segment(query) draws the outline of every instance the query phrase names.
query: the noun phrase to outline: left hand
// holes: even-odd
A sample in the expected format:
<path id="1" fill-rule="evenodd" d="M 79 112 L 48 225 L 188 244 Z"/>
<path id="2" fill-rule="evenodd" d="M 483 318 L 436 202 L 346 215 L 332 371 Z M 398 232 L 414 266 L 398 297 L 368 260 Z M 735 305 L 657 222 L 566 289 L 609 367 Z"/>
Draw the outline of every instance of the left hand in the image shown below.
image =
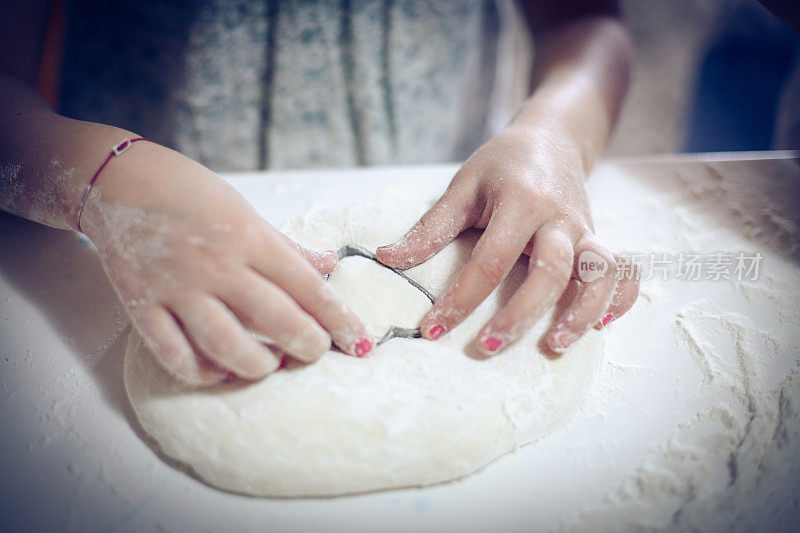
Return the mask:
<path id="1" fill-rule="evenodd" d="M 426 261 L 469 227 L 485 229 L 468 262 L 454 282 L 421 321 L 421 332 L 426 339 L 435 340 L 457 325 L 481 303 L 507 275 L 522 253 L 530 255 L 527 277 L 507 303 L 483 327 L 477 335 L 477 348 L 486 355 L 494 354 L 515 342 L 555 304 L 570 284 L 577 284 L 576 297 L 557 315 L 543 339 L 546 346 L 555 353 L 563 352 L 592 326 L 601 327 L 626 312 L 638 297 L 639 272 L 619 278 L 617 259 L 595 236 L 587 197 L 584 187 L 585 165 L 577 142 L 557 124 L 524 127 L 512 124 L 476 151 L 456 174 L 444 194 L 400 241 L 378 249 L 376 258 L 389 266 L 406 269 Z M 578 280 L 577 260 L 584 251 L 592 251 L 609 265 L 603 276 L 587 283 Z"/>

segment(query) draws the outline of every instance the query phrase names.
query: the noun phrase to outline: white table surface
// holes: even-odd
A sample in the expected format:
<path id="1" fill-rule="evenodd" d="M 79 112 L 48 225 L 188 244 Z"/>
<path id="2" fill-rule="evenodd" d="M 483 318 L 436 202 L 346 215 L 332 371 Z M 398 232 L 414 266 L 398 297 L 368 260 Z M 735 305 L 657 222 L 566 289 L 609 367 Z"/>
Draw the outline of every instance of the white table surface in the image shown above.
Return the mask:
<path id="1" fill-rule="evenodd" d="M 705 292 L 704 298 L 770 324 L 768 310 L 731 301 L 723 286 L 705 287 L 675 283 L 650 290 L 660 293 L 658 305 L 639 302 L 633 312 L 609 328 L 603 374 L 614 374 L 613 387 L 592 394 L 588 404 L 558 432 L 501 459 L 467 478 L 445 485 L 330 499 L 294 500 L 255 499 L 214 490 L 158 456 L 147 443 L 127 401 L 122 380 L 122 357 L 129 324 L 89 244 L 75 233 L 49 229 L 0 212 L 0 443 L 0 524 L 38 531 L 60 530 L 121 531 L 177 530 L 208 531 L 235 530 L 306 531 L 513 530 L 550 528 L 583 508 L 602 504 L 605 495 L 619 485 L 652 447 L 666 440 L 703 380 L 686 347 L 675 341 L 672 329 L 675 312 Z M 635 212 L 650 209 L 642 199 L 657 199 L 684 186 L 694 173 L 707 173 L 709 167 L 728 180 L 759 183 L 768 188 L 781 181 L 790 205 L 797 202 L 800 171 L 788 152 L 655 158 L 601 164 L 588 186 L 594 209 L 597 213 Z M 314 207 L 365 201 L 386 193 L 432 199 L 444 189 L 456 166 L 448 166 L 228 175 L 227 179 L 275 226 Z M 599 235 L 615 248 L 660 247 L 638 222 L 625 229 L 598 216 Z"/>

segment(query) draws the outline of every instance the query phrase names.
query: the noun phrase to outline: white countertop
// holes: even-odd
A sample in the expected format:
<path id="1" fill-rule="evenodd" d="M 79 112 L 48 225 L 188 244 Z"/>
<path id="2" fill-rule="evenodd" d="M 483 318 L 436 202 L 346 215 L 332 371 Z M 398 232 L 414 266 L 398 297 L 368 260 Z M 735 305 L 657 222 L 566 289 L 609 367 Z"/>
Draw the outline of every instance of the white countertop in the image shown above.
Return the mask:
<path id="1" fill-rule="evenodd" d="M 225 493 L 209 487 L 159 457 L 147 443 L 127 402 L 122 381 L 122 356 L 129 324 L 88 242 L 77 234 L 48 228 L 0 213 L 0 443 L 0 524 L 39 531 L 64 530 L 140 531 L 163 530 L 395 531 L 460 529 L 465 530 L 551 528 L 584 509 L 605 507 L 611 495 L 695 413 L 719 400 L 705 392 L 709 377 L 680 327 L 686 309 L 713 307 L 754 324 L 765 339 L 777 338 L 775 351 L 780 361 L 756 376 L 766 384 L 782 379 L 798 364 L 797 305 L 775 304 L 746 294 L 737 284 L 711 281 L 644 282 L 643 295 L 632 312 L 609 327 L 605 360 L 587 405 L 560 430 L 459 481 L 438 486 L 328 499 L 298 500 L 256 499 Z M 588 184 L 599 235 L 614 249 L 676 252 L 682 245 L 707 242 L 686 240 L 686 229 L 677 227 L 684 208 L 693 220 L 706 220 L 710 229 L 698 228 L 697 235 L 718 239 L 719 249 L 752 233 L 763 238 L 751 247 L 764 253 L 763 273 L 780 281 L 788 292 L 800 294 L 797 254 L 785 246 L 800 239 L 796 233 L 773 243 L 775 228 L 758 226 L 773 223 L 754 216 L 741 226 L 709 209 L 703 183 L 726 182 L 724 205 L 740 202 L 745 213 L 755 213 L 764 197 L 772 198 L 790 233 L 798 226 L 796 207 L 800 198 L 800 169 L 789 152 L 666 157 L 602 163 Z M 364 201 L 386 193 L 432 199 L 445 188 L 456 166 L 444 166 L 226 175 L 268 220 L 277 226 L 311 208 Z M 724 357 L 727 339 L 708 340 Z M 681 209 L 657 209 L 680 201 Z M 764 194 L 750 194 L 750 186 Z"/>

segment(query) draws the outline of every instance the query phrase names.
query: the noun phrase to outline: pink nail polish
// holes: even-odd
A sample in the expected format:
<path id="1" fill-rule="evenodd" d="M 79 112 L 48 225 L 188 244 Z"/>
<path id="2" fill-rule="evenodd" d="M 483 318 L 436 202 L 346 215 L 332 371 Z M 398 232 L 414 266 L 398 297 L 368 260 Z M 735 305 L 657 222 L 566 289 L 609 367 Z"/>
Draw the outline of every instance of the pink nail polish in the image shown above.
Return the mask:
<path id="1" fill-rule="evenodd" d="M 605 326 L 609 323 L 614 319 L 614 316 L 611 314 L 606 314 L 602 319 L 602 325 Z"/>
<path id="2" fill-rule="evenodd" d="M 372 341 L 366 337 L 362 337 L 355 345 L 355 352 L 358 357 L 362 357 L 372 350 Z"/>
<path id="3" fill-rule="evenodd" d="M 444 334 L 445 330 L 445 328 L 441 325 L 436 325 L 429 329 L 429 334 L 433 340 L 437 340 L 439 338 Z"/>
<path id="4" fill-rule="evenodd" d="M 387 254 L 391 255 L 394 250 L 394 244 L 388 244 L 390 245 L 385 245 L 381 246 L 376 249 L 376 255 L 381 255 Z"/>
<path id="5" fill-rule="evenodd" d="M 502 341 L 496 337 L 492 336 L 487 338 L 483 341 L 484 346 L 491 352 L 497 351 L 502 344 Z"/>

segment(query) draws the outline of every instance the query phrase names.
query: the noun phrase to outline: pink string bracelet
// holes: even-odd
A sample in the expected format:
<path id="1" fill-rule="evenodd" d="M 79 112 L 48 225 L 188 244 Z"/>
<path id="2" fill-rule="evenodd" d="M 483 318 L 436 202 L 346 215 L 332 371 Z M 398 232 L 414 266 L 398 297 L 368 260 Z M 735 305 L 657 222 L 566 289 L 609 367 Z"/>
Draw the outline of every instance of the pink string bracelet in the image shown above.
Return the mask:
<path id="1" fill-rule="evenodd" d="M 82 196 L 77 217 L 77 230 L 82 233 L 81 222 L 82 214 L 90 191 L 95 182 L 103 170 L 113 157 L 118 156 L 125 152 L 131 145 L 132 143 L 140 141 L 146 141 L 147 139 L 140 137 L 132 139 L 127 138 L 113 147 L 111 151 L 105 160 L 100 166 L 89 182 Z"/>

